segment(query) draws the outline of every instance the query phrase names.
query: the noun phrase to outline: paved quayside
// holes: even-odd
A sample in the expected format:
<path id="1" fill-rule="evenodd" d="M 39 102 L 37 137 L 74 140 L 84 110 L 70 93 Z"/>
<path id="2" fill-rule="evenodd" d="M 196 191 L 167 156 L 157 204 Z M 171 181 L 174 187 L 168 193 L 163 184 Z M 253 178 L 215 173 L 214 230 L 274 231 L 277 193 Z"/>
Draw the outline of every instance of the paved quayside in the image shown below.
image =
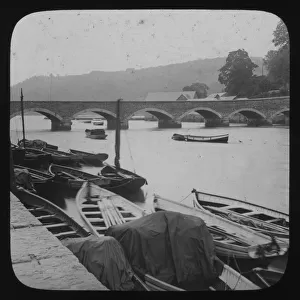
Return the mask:
<path id="1" fill-rule="evenodd" d="M 42 225 L 24 206 L 11 192 L 10 195 L 10 223 L 11 245 L 11 254 L 12 266 L 15 274 L 19 281 L 25 285 L 33 288 L 53 290 L 109 290 L 99 282 L 94 275 L 88 272 L 84 266 L 79 263 L 78 259 L 74 256 L 72 252 L 62 245 L 59 240 L 55 237 L 46 229 Z"/>

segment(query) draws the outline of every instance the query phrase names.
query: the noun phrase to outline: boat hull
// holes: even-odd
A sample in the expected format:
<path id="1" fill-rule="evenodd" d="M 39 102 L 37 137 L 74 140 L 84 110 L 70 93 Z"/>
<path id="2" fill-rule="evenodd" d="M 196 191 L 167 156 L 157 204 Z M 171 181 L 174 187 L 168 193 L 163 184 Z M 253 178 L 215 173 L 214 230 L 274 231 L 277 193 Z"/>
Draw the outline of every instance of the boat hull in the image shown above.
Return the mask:
<path id="1" fill-rule="evenodd" d="M 51 164 L 49 167 L 49 173 L 55 176 L 54 179 L 59 182 L 67 184 L 71 188 L 77 190 L 81 188 L 84 182 L 89 181 L 93 182 L 94 184 L 99 186 L 106 187 L 110 185 L 111 181 L 109 178 L 101 177 L 72 168 L 55 164 Z"/>
<path id="2" fill-rule="evenodd" d="M 106 164 L 106 166 L 102 169 L 100 173 L 101 175 L 111 179 L 111 185 L 107 189 L 117 193 L 122 193 L 123 191 L 127 191 L 131 193 L 137 192 L 143 185 L 147 184 L 147 183 L 146 179 L 128 170 L 123 169 L 121 168 L 117 169 L 116 167 Z"/>
<path id="3" fill-rule="evenodd" d="M 289 217 L 287 214 L 271 209 L 258 205 L 247 202 L 240 200 L 222 196 L 201 192 L 194 189 L 192 191 L 195 195 L 195 199 L 193 202 L 194 206 L 198 208 L 209 208 L 220 211 L 224 211 L 232 213 L 232 215 L 240 216 L 246 218 L 246 217 L 257 222 L 266 223 L 270 228 L 272 227 L 285 235 L 286 235 L 289 227 Z"/>
<path id="4" fill-rule="evenodd" d="M 26 190 L 18 191 L 15 194 L 25 206 L 43 225 L 49 231 L 60 240 L 67 238 L 82 237 L 86 237 L 90 235 L 90 233 L 80 225 L 72 218 L 65 213 L 61 208 L 44 198 L 30 192 Z"/>
<path id="5" fill-rule="evenodd" d="M 124 223 L 141 217 L 150 213 L 121 196 L 93 184 L 90 184 L 90 198 L 88 199 L 88 187 L 87 183 L 84 183 L 76 196 L 76 203 L 79 213 L 91 232 L 97 236 L 103 236 L 108 228 L 112 225 L 122 222 Z M 114 214 L 118 216 L 117 218 L 112 218 L 112 210 Z"/>
<path id="6" fill-rule="evenodd" d="M 217 143 L 227 143 L 229 138 L 229 135 L 217 136 L 198 136 L 186 135 L 174 134 L 172 137 L 172 139 L 180 141 L 197 142 Z"/>
<path id="7" fill-rule="evenodd" d="M 94 139 L 98 139 L 102 140 L 106 139 L 107 135 L 106 134 L 102 135 L 96 135 L 86 134 L 86 137 L 89 138 Z"/>
<path id="8" fill-rule="evenodd" d="M 227 256 L 236 255 L 234 257 L 246 259 L 252 258 L 256 259 L 260 257 L 258 251 L 262 247 L 264 248 L 266 257 L 272 257 L 285 254 L 288 249 L 288 243 L 284 241 L 277 241 L 279 248 L 278 252 L 272 249 L 268 249 L 267 245 L 270 245 L 272 241 L 270 237 L 254 231 L 245 226 L 237 224 L 228 220 L 222 218 L 204 210 L 197 209 L 193 207 L 189 206 L 167 199 L 155 195 L 153 201 L 153 211 L 160 210 L 168 210 L 180 212 L 184 214 L 196 216 L 204 220 L 212 235 L 215 243 L 217 253 L 223 256 Z"/>

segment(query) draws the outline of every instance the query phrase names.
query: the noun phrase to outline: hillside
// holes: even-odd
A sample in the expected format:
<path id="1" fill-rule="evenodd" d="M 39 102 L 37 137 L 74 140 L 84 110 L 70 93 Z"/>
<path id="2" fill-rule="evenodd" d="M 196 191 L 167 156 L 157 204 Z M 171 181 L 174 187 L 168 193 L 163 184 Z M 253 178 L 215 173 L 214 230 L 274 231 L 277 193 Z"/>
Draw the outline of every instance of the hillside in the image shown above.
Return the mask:
<path id="1" fill-rule="evenodd" d="M 94 71 L 88 74 L 63 76 L 45 76 L 39 76 L 30 78 L 16 85 L 11 88 L 11 101 L 18 101 L 21 87 L 23 88 L 24 100 L 39 101 L 37 100 L 48 101 L 51 99 L 53 101 L 113 101 L 119 98 L 126 100 L 142 100 L 146 96 L 148 92 L 181 91 L 184 86 L 190 85 L 196 81 L 207 84 L 210 88 L 209 93 L 221 92 L 223 87 L 218 81 L 218 70 L 224 65 L 226 58 L 202 59 L 176 64 L 148 68 L 136 70 L 130 69 L 123 71 L 110 72 Z M 261 68 L 262 58 L 251 58 L 253 62 L 259 66 L 256 70 L 256 74 L 261 74 Z"/>

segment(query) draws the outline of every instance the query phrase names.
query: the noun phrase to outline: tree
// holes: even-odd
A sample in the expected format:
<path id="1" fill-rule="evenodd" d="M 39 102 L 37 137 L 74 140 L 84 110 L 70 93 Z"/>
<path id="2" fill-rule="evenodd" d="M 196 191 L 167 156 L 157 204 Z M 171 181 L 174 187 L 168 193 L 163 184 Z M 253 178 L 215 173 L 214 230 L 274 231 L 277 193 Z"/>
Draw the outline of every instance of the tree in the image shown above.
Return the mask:
<path id="1" fill-rule="evenodd" d="M 269 90 L 273 89 L 273 85 L 272 84 L 267 77 L 268 76 L 259 76 L 253 75 L 251 79 L 249 81 L 248 85 L 244 87 L 244 89 L 240 92 L 240 96 L 255 97 L 260 97 L 269 91 Z"/>
<path id="2" fill-rule="evenodd" d="M 273 33 L 274 37 L 272 41 L 276 47 L 280 47 L 276 50 L 270 50 L 267 54 L 264 59 L 264 64 L 268 71 L 268 77 L 270 81 L 277 85 L 277 88 L 281 88 L 283 87 L 287 90 L 289 89 L 290 73 L 290 45 L 288 32 L 286 27 L 282 20 L 280 20 L 274 32 Z"/>
<path id="3" fill-rule="evenodd" d="M 253 70 L 258 67 L 257 65 L 252 62 L 247 52 L 243 49 L 238 49 L 240 50 L 233 51 L 229 53 L 224 66 L 220 70 L 219 68 L 220 73 L 218 79 L 220 83 L 225 85 L 225 91 L 230 95 L 239 95 L 249 84 L 250 80 L 253 75 Z"/>
<path id="4" fill-rule="evenodd" d="M 198 99 L 207 97 L 207 92 L 209 89 L 209 88 L 206 84 L 202 83 L 194 83 L 190 86 L 186 86 L 181 90 L 186 91 L 195 91 Z"/>
<path id="5" fill-rule="evenodd" d="M 282 20 L 280 20 L 274 32 L 273 33 L 274 37 L 272 41 L 276 47 L 280 46 L 280 49 L 285 48 L 289 48 L 289 36 L 288 31 L 286 26 Z"/>

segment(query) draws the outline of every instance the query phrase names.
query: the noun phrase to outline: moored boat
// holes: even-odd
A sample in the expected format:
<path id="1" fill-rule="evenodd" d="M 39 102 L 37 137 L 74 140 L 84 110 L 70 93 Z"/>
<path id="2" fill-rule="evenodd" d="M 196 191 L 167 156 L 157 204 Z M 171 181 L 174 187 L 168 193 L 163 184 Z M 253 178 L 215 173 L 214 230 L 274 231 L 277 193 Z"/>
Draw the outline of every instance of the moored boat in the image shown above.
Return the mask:
<path id="1" fill-rule="evenodd" d="M 59 153 L 63 151 L 60 151 L 51 149 L 51 151 L 49 148 L 45 150 L 41 150 L 34 148 L 26 148 L 26 152 L 34 155 L 41 154 L 46 155 L 50 155 L 51 157 L 52 162 L 58 164 L 78 164 L 79 162 L 79 158 L 78 156 L 74 157 L 69 153 L 65 154 L 66 153 Z"/>
<path id="2" fill-rule="evenodd" d="M 76 169 L 56 164 L 51 164 L 49 167 L 49 173 L 55 176 L 55 180 L 59 182 L 67 184 L 70 187 L 74 189 L 80 189 L 83 183 L 87 181 L 90 181 L 97 185 L 101 186 L 106 187 L 110 185 L 111 181 L 109 178 L 105 178 L 104 176 L 99 176 L 95 175 Z"/>
<path id="3" fill-rule="evenodd" d="M 105 178 L 109 178 L 112 180 L 110 190 L 115 191 L 122 192 L 122 190 L 126 190 L 132 193 L 135 192 L 140 189 L 143 185 L 147 184 L 147 180 L 141 176 L 128 170 L 120 168 L 116 168 L 116 167 L 105 163 L 105 167 L 101 169 L 101 171 L 97 174 L 100 175 L 107 177 Z"/>
<path id="4" fill-rule="evenodd" d="M 97 236 L 102 236 L 110 226 L 127 222 L 141 217 L 150 213 L 121 196 L 93 184 L 89 184 L 85 182 L 76 195 L 76 204 L 79 212 L 91 232 Z"/>
<path id="5" fill-rule="evenodd" d="M 104 161 L 108 158 L 108 154 L 104 153 L 91 153 L 77 150 L 73 149 L 69 149 L 70 153 L 77 155 L 81 155 L 82 157 L 82 161 L 87 164 L 94 165 L 99 166 L 97 165 L 102 165 L 103 161 Z"/>
<path id="6" fill-rule="evenodd" d="M 101 120 L 93 120 L 90 122 L 94 125 L 101 125 L 99 126 L 104 125 L 104 122 Z"/>
<path id="7" fill-rule="evenodd" d="M 25 189 L 21 189 L 16 192 L 16 195 L 28 210 L 30 212 L 42 223 L 44 227 L 48 230 L 56 237 L 60 240 L 67 238 L 82 237 L 86 237 L 91 234 L 80 225 L 72 218 L 65 213 L 61 208 L 44 198 L 32 193 Z"/>
<path id="8" fill-rule="evenodd" d="M 201 210 L 172 200 L 163 198 L 157 195 L 154 195 L 153 204 L 154 211 L 161 210 L 167 210 L 179 212 L 184 214 L 196 216 L 204 220 L 208 227 L 211 234 L 212 234 L 216 248 L 217 254 L 224 256 L 231 256 L 233 255 L 237 258 L 247 259 L 252 258 L 256 259 L 262 257 L 274 257 L 280 255 L 284 255 L 288 250 L 288 241 L 276 238 L 272 238 L 268 236 L 252 230 L 245 226 L 237 224 L 205 210 Z"/>
<path id="9" fill-rule="evenodd" d="M 24 139 L 23 139 L 18 142 L 18 146 L 22 147 L 37 148 L 37 149 L 48 148 L 56 150 L 58 149 L 58 146 L 50 144 L 42 140 L 37 139 L 33 140 L 29 140 L 25 139 L 25 146 L 24 143 Z"/>
<path id="10" fill-rule="evenodd" d="M 202 220 L 196 217 L 168 211 L 169 212 L 158 212 L 147 215 L 128 222 L 112 226 L 107 230 L 106 235 L 113 237 L 121 243 L 127 258 L 134 270 L 144 281 L 150 290 L 167 291 L 200 290 L 214 289 L 218 290 L 227 289 L 247 290 L 248 289 L 260 289 L 255 285 L 216 257 L 214 243 L 206 225 Z"/>
<path id="11" fill-rule="evenodd" d="M 107 135 L 108 134 L 106 134 L 104 129 L 87 129 L 85 130 L 86 136 L 87 137 L 93 139 L 106 139 Z"/>
<path id="12" fill-rule="evenodd" d="M 12 153 L 14 164 L 15 164 L 31 168 L 37 168 L 35 169 L 43 168 L 47 168 L 52 161 L 52 157 L 51 155 L 44 152 L 38 150 L 37 153 L 35 150 L 34 152 L 30 151 L 30 149 L 19 147 L 15 146 L 17 147 L 12 147 Z"/>
<path id="13" fill-rule="evenodd" d="M 226 143 L 228 142 L 229 134 L 218 135 L 212 136 L 199 136 L 189 135 L 173 134 L 172 139 L 180 141 L 199 142 L 219 143 Z"/>
<path id="14" fill-rule="evenodd" d="M 193 189 L 192 191 L 195 195 L 193 202 L 194 207 L 208 210 L 213 213 L 220 215 L 233 221 L 250 227 L 254 230 L 267 234 L 284 237 L 288 237 L 289 233 L 289 217 L 287 214 L 271 209 L 258 205 L 244 201 L 218 195 L 203 192 Z"/>
<path id="15" fill-rule="evenodd" d="M 14 169 L 26 170 L 30 175 L 34 184 L 43 184 L 50 181 L 54 178 L 54 175 L 47 172 L 33 169 L 15 164 L 14 167 Z"/>

